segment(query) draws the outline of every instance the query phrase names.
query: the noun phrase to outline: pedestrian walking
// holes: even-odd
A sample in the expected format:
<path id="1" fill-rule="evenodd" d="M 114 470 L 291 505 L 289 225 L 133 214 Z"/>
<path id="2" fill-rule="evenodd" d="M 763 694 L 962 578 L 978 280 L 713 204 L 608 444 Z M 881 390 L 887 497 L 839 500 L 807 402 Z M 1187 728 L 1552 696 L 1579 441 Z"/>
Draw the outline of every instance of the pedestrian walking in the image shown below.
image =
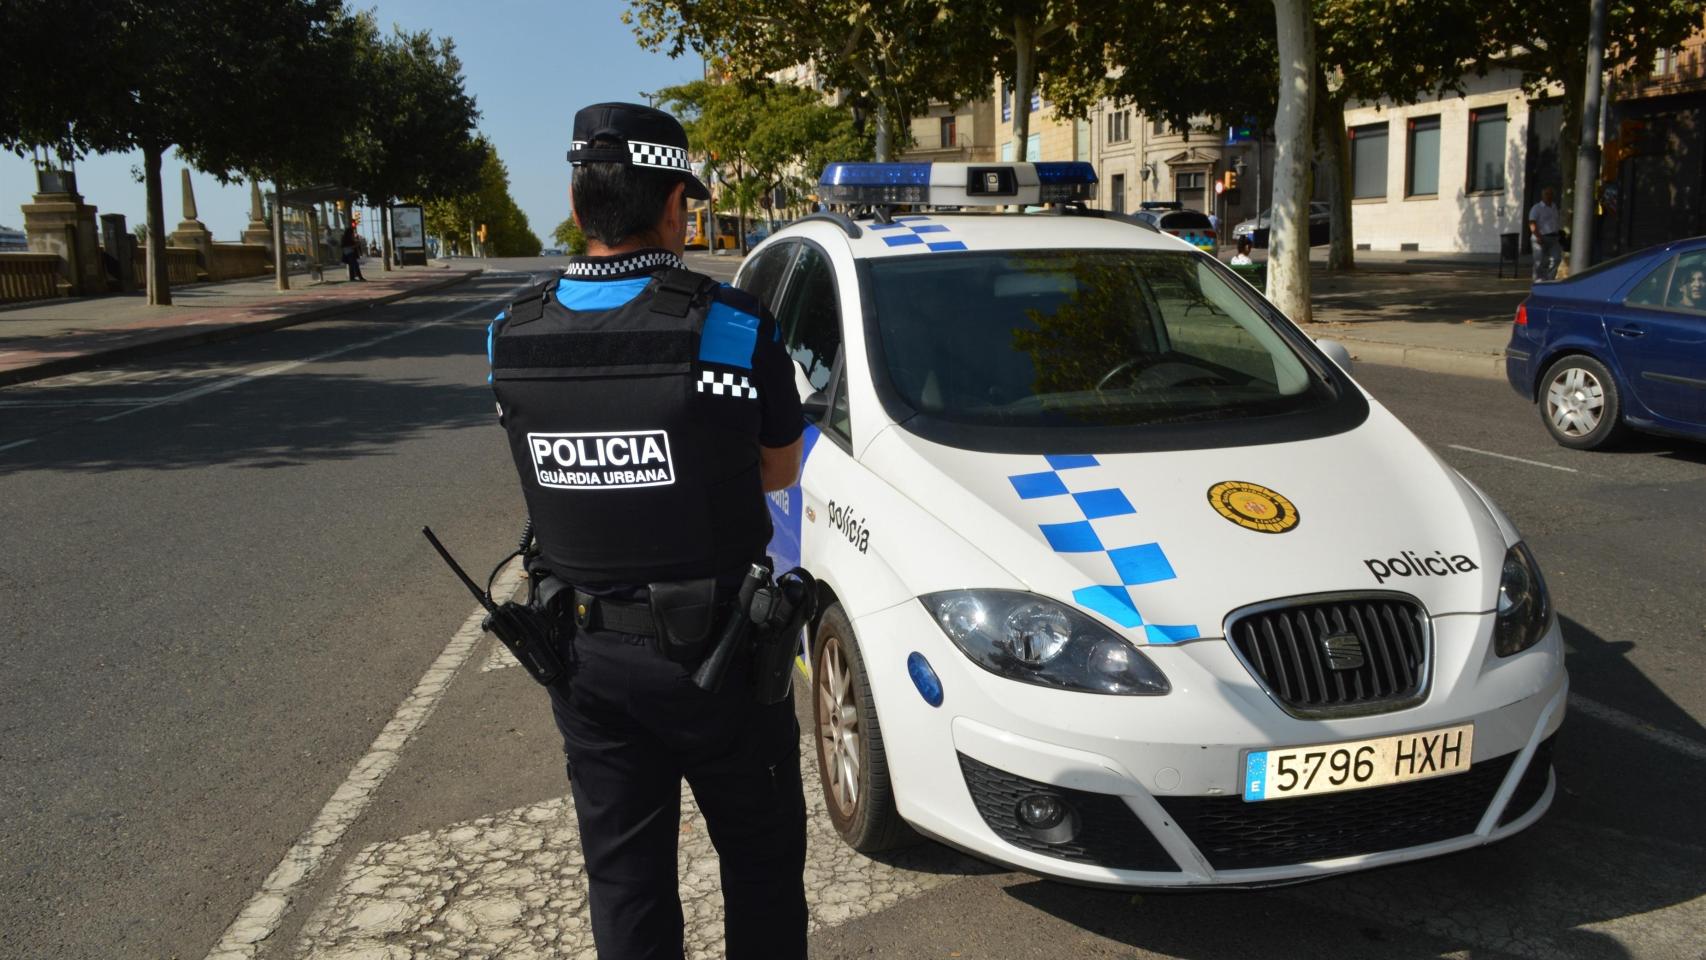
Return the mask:
<path id="1" fill-rule="evenodd" d="M 1251 265 L 1253 261 L 1251 257 L 1252 245 L 1248 237 L 1241 237 L 1237 239 L 1235 255 L 1229 261 L 1230 265 L 1237 266 Z"/>
<path id="2" fill-rule="evenodd" d="M 661 110 L 609 102 L 580 110 L 573 123 L 572 214 L 587 238 L 587 254 L 570 258 L 563 274 L 511 304 L 487 331 L 491 378 L 541 552 L 529 568 L 572 586 L 571 676 L 548 687 L 564 750 L 584 855 L 594 941 L 603 960 L 680 960 L 685 953 L 677 871 L 681 781 L 690 785 L 720 858 L 726 957 L 737 960 L 796 960 L 805 956 L 805 809 L 793 702 L 762 706 L 749 687 L 751 660 L 738 660 L 714 693 L 689 680 L 733 609 L 732 599 L 749 567 L 764 557 L 772 531 L 764 493 L 791 487 L 799 470 L 804 422 L 791 360 L 779 342 L 775 320 L 756 298 L 684 268 L 687 198 L 708 200 L 709 192 L 688 167 L 688 140 L 679 122 Z"/>
<path id="3" fill-rule="evenodd" d="M 1528 225 L 1533 241 L 1533 256 L 1532 279 L 1537 282 L 1555 280 L 1562 257 L 1562 249 L 1560 239 L 1561 219 L 1553 188 L 1547 187 L 1542 190 L 1541 200 L 1530 209 L 1528 216 Z"/>
<path id="4" fill-rule="evenodd" d="M 340 248 L 341 258 L 348 268 L 348 280 L 353 281 L 365 281 L 360 265 L 360 245 L 361 241 L 353 224 L 345 227 L 340 242 Z"/>

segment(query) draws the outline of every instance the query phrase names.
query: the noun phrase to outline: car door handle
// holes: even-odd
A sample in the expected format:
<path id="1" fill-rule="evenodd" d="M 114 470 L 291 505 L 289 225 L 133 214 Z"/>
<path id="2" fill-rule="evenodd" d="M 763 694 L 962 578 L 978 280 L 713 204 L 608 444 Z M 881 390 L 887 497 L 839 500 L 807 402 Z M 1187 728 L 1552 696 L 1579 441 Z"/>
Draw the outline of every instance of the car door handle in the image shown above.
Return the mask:
<path id="1" fill-rule="evenodd" d="M 1621 336 L 1633 339 L 1644 336 L 1644 330 L 1638 326 L 1634 325 L 1626 325 L 1615 329 L 1614 327 L 1613 332 Z"/>

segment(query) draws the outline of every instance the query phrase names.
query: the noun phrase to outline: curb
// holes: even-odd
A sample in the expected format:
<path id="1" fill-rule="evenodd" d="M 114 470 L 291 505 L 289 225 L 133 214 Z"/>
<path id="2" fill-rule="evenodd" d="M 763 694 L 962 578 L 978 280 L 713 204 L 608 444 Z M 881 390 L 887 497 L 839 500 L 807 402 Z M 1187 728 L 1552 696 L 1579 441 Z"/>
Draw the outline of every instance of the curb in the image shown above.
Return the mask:
<path id="1" fill-rule="evenodd" d="M 1502 381 L 1506 379 L 1504 354 L 1494 355 L 1379 341 L 1363 340 L 1341 336 L 1326 337 L 1342 343 L 1351 351 L 1354 362 L 1386 366 L 1396 366 L 1431 372 Z"/>
<path id="2" fill-rule="evenodd" d="M 265 320 L 238 323 L 177 334 L 168 333 L 149 339 L 70 357 L 57 358 L 34 365 L 0 372 L 0 387 L 13 385 L 101 367 L 115 362 L 179 350 L 183 348 L 233 340 L 253 335 L 399 301 L 413 296 L 445 289 L 484 273 L 482 269 L 459 272 L 417 287 L 358 302 L 321 307 Z"/>

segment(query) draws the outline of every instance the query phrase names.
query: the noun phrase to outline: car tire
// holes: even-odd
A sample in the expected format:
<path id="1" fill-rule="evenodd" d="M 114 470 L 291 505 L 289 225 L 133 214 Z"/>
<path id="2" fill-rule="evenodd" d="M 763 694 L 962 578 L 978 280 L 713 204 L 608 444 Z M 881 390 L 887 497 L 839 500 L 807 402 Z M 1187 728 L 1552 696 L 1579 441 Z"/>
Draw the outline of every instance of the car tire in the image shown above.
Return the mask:
<path id="1" fill-rule="evenodd" d="M 916 838 L 898 813 L 888 772 L 884 744 L 864 661 L 850 623 L 840 603 L 834 603 L 823 612 L 813 645 L 812 686 L 813 730 L 821 784 L 830 821 L 845 843 L 860 853 L 871 854 L 901 846 Z"/>
<path id="2" fill-rule="evenodd" d="M 1537 407 L 1544 424 L 1558 443 L 1569 448 L 1586 450 L 1604 447 L 1621 437 L 1626 432 L 1622 422 L 1621 395 L 1616 380 L 1601 362 L 1586 354 L 1573 354 L 1559 359 L 1550 366 L 1540 381 L 1537 399 Z"/>

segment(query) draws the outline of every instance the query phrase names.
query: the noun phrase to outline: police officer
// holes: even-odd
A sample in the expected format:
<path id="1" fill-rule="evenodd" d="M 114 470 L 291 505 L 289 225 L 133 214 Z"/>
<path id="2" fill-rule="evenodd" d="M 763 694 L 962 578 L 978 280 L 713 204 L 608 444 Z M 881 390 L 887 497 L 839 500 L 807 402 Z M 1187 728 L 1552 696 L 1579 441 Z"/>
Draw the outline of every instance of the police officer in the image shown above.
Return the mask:
<path id="1" fill-rule="evenodd" d="M 805 819 L 797 726 L 791 701 L 760 707 L 747 684 L 748 663 L 737 662 L 715 693 L 696 687 L 689 678 L 731 613 L 731 600 L 750 564 L 764 556 L 772 530 L 763 494 L 792 486 L 799 470 L 803 418 L 792 370 L 773 318 L 755 298 L 683 268 L 687 198 L 710 198 L 689 167 L 685 132 L 669 114 L 634 104 L 604 103 L 577 112 L 573 132 L 572 214 L 588 239 L 588 255 L 571 259 L 563 275 L 510 305 L 487 332 L 492 381 L 540 546 L 539 564 L 573 587 L 573 677 L 548 689 L 564 746 L 586 864 L 594 940 L 604 960 L 682 958 L 684 947 L 677 872 L 681 780 L 690 785 L 720 859 L 727 957 L 778 960 L 805 957 Z"/>

